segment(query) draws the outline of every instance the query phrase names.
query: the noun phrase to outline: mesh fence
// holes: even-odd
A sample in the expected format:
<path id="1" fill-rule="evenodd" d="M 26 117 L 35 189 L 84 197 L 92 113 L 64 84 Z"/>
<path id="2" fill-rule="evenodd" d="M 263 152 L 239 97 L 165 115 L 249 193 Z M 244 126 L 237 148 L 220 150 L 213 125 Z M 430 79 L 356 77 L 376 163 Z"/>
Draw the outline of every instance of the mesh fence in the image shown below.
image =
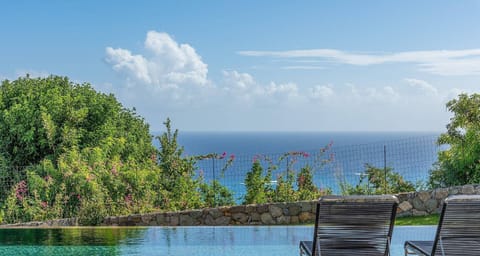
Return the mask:
<path id="1" fill-rule="evenodd" d="M 246 192 L 245 181 L 246 175 L 251 169 L 254 161 L 260 161 L 265 172 L 268 167 L 272 165 L 277 167 L 273 172 L 271 184 L 275 186 L 280 175 L 285 176 L 287 170 L 292 172 L 296 175 L 302 167 L 308 165 L 313 169 L 314 183 L 319 189 L 329 189 L 335 194 L 342 193 L 340 183 L 345 182 L 354 186 L 358 184 L 362 176 L 366 175 L 365 168 L 366 164 L 380 168 L 391 168 L 406 180 L 411 182 L 420 188 L 428 181 L 429 173 L 437 159 L 438 152 L 443 149 L 436 144 L 437 136 L 425 136 L 366 144 L 342 146 L 331 145 L 326 147 L 322 145 L 318 149 L 262 155 L 238 155 L 232 163 L 228 166 L 228 157 L 221 159 L 216 158 L 197 161 L 199 172 L 203 174 L 206 180 L 217 180 L 232 191 L 237 202 L 241 202 Z"/>
<path id="2" fill-rule="evenodd" d="M 334 194 L 341 194 L 341 183 L 344 182 L 354 186 L 358 184 L 365 173 L 365 165 L 369 164 L 378 168 L 392 168 L 394 172 L 398 173 L 406 180 L 420 186 L 428 181 L 429 173 L 437 159 L 438 152 L 443 149 L 436 144 L 437 136 L 425 136 L 366 144 L 342 146 L 329 145 L 310 150 L 278 153 L 274 154 L 247 154 L 235 156 L 232 162 L 230 156 L 209 158 L 197 161 L 197 175 L 203 175 L 205 181 L 210 182 L 216 180 L 232 192 L 237 203 L 241 203 L 246 193 L 245 179 L 247 174 L 251 169 L 253 162 L 260 161 L 265 173 L 269 167 L 275 166 L 270 183 L 274 188 L 280 176 L 285 176 L 288 171 L 296 176 L 301 168 L 308 165 L 312 168 L 314 184 L 321 189 L 328 189 Z M 25 167 L 11 167 L 7 168 L 0 168 L 0 205 L 2 205 L 12 187 L 18 185 L 25 177 Z"/>

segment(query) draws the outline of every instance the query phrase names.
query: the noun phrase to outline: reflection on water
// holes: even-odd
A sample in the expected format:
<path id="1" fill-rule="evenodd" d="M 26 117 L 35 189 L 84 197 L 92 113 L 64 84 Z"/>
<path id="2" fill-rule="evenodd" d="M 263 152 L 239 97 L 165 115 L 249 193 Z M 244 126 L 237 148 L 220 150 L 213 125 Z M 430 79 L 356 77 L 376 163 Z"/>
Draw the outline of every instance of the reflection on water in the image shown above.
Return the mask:
<path id="1" fill-rule="evenodd" d="M 260 226 L 258 227 L 175 227 L 135 228 L 76 228 L 54 229 L 0 229 L 0 255 L 125 255 L 206 255 L 210 256 L 221 255 L 298 255 L 298 244 L 300 240 L 311 240 L 313 233 L 313 226 Z M 408 239 L 433 239 L 435 227 L 399 227 L 395 228 L 392 244 L 392 255 L 402 255 L 403 242 Z"/>

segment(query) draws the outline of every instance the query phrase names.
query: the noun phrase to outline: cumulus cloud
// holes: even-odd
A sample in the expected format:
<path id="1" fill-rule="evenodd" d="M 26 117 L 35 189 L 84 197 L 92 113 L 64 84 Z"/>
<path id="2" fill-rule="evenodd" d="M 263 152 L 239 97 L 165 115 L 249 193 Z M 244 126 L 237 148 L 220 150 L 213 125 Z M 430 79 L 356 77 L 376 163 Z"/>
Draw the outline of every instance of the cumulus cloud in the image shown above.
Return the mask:
<path id="1" fill-rule="evenodd" d="M 405 80 L 411 87 L 420 89 L 422 91 L 427 94 L 437 95 L 438 94 L 438 90 L 434 86 L 423 80 L 416 79 L 412 78 L 406 78 Z"/>
<path id="2" fill-rule="evenodd" d="M 224 80 L 223 83 L 223 90 L 227 93 L 227 97 L 236 99 L 238 101 L 244 101 L 243 103 L 255 104 L 256 105 L 272 104 L 280 102 L 287 105 L 289 101 L 299 97 L 299 89 L 297 84 L 293 83 L 277 83 L 273 81 L 267 84 L 263 84 L 256 81 L 253 76 L 247 73 L 241 73 L 234 70 L 232 71 L 223 71 Z"/>
<path id="3" fill-rule="evenodd" d="M 331 98 L 335 93 L 331 85 L 318 85 L 311 88 L 309 88 L 309 97 L 314 100 L 326 101 L 327 100 Z"/>
<path id="4" fill-rule="evenodd" d="M 386 54 L 376 54 L 354 53 L 333 49 L 311 49 L 307 50 L 268 51 L 239 51 L 238 54 L 246 56 L 282 58 L 313 58 L 324 59 L 339 63 L 360 66 L 376 65 L 388 63 L 413 63 L 417 65 L 421 71 L 428 72 L 434 74 L 450 76 L 459 75 L 480 75 L 480 49 L 452 50 L 413 51 L 402 52 Z"/>
<path id="5" fill-rule="evenodd" d="M 194 48 L 187 44 L 178 44 L 169 34 L 153 31 L 148 31 L 143 48 L 148 52 L 144 55 L 138 54 L 133 54 L 130 50 L 119 48 L 107 47 L 105 61 L 112 66 L 113 70 L 126 76 L 132 82 L 156 86 L 161 88 L 176 87 L 184 84 L 195 85 L 206 85 L 208 82 L 207 78 L 208 66 L 202 60 L 201 56 L 197 54 Z"/>

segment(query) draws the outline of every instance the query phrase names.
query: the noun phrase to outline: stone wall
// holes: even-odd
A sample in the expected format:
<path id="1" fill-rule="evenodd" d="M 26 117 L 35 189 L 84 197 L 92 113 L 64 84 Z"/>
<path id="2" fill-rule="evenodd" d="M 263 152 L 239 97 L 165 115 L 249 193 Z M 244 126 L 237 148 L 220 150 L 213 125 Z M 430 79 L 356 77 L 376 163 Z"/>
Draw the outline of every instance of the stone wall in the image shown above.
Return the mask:
<path id="1" fill-rule="evenodd" d="M 463 186 L 459 186 L 447 188 L 441 188 L 433 190 L 416 192 L 406 193 L 397 194 L 400 204 L 397 212 L 397 216 L 421 216 L 440 212 L 442 203 L 445 198 L 450 195 L 457 195 L 466 194 L 464 195 L 480 194 L 480 185 L 465 185 Z"/>
<path id="2" fill-rule="evenodd" d="M 300 224 L 314 223 L 316 207 L 316 201 L 303 201 L 291 203 L 276 203 L 256 205 L 244 205 L 228 207 L 209 208 L 200 210 L 194 210 L 175 212 L 164 212 L 123 216 L 113 216 L 105 218 L 102 225 L 109 226 L 194 226 L 201 225 L 212 226 L 235 225 L 277 225 Z M 480 185 L 467 185 L 458 187 L 442 188 L 433 190 L 398 194 L 400 204 L 397 212 L 397 216 L 420 216 L 439 212 L 443 201 L 448 195 L 467 194 L 480 194 Z M 51 226 L 75 226 L 79 223 L 73 218 L 40 222 L 36 222 L 8 225 L 3 226 L 11 227 L 26 226 L 48 227 Z"/>

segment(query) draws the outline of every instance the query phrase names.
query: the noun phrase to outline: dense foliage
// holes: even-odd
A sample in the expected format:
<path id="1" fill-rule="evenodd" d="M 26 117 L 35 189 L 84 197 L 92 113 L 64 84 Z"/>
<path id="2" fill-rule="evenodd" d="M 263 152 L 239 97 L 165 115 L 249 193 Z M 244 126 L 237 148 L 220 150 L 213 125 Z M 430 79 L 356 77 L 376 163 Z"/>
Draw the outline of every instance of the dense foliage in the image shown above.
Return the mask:
<path id="1" fill-rule="evenodd" d="M 403 192 L 410 192 L 415 191 L 415 186 L 412 182 L 407 181 L 398 173 L 393 171 L 393 168 L 389 167 L 385 168 L 378 168 L 370 164 L 365 164 L 365 170 L 359 179 L 359 182 L 354 186 L 347 182 L 342 182 L 341 185 L 342 194 L 351 195 L 385 194 L 393 194 Z"/>
<path id="2" fill-rule="evenodd" d="M 34 79 L 27 77 L 11 81 L 3 81 L 0 90 L 0 176 L 12 187 L 3 189 L 0 195 L 0 222 L 13 222 L 72 217 L 79 217 L 80 224 L 93 225 L 99 223 L 105 216 L 147 212 L 153 210 L 179 210 L 211 206 L 211 185 L 221 190 L 225 200 L 216 203 L 230 204 L 233 200 L 221 184 L 206 184 L 201 177 L 195 177 L 195 158 L 182 157 L 182 149 L 177 144 L 177 131 L 172 132 L 169 119 L 166 123 L 166 132 L 158 138 L 161 146 L 160 150 L 154 149 L 148 126 L 134 111 L 126 109 L 111 95 L 95 92 L 89 84 L 74 84 L 66 78 L 54 76 Z"/>
<path id="3" fill-rule="evenodd" d="M 447 132 L 442 134 L 438 140 L 438 144 L 443 145 L 448 145 L 449 149 L 439 152 L 438 161 L 431 173 L 430 182 L 430 186 L 435 187 L 450 186 L 468 184 L 475 184 L 480 183 L 480 94 L 460 94 L 457 99 L 453 99 L 447 103 L 448 110 L 454 114 L 447 126 Z"/>

